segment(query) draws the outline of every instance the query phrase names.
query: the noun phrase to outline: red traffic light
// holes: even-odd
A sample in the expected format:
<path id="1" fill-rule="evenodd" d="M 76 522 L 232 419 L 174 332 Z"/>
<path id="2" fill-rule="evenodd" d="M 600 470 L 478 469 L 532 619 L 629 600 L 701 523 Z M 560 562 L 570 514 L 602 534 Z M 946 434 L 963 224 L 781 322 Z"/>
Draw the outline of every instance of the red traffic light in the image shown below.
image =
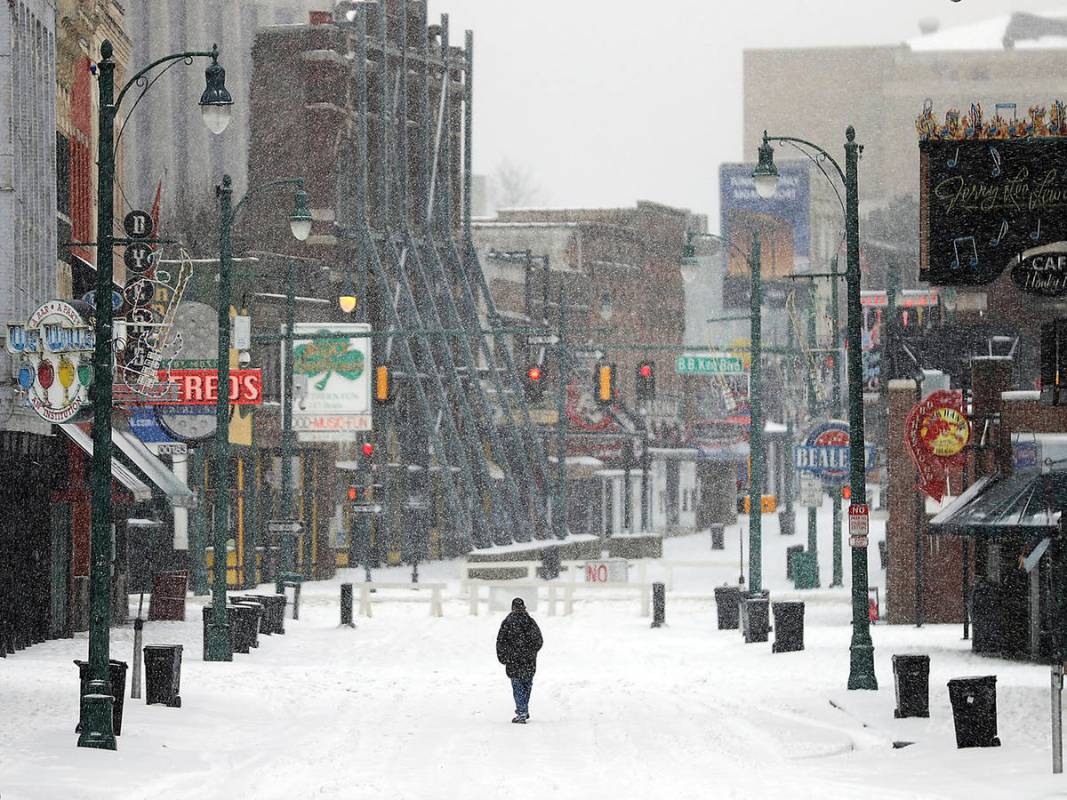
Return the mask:
<path id="1" fill-rule="evenodd" d="M 842 498 L 847 500 L 851 498 L 851 487 L 848 485 L 843 485 L 841 492 Z"/>
<path id="2" fill-rule="evenodd" d="M 353 502 L 357 502 L 359 498 L 359 494 L 358 487 L 353 485 L 348 487 L 347 492 L 347 497 L 348 501 Z"/>
<path id="3" fill-rule="evenodd" d="M 373 456 L 374 450 L 374 446 L 371 442 L 367 442 L 362 445 L 361 450 L 364 457 L 369 458 Z"/>
<path id="4" fill-rule="evenodd" d="M 540 368 L 541 367 L 533 366 L 527 370 L 527 377 L 530 381 L 535 382 L 539 381 L 542 376 L 542 372 Z"/>
<path id="5" fill-rule="evenodd" d="M 644 363 L 639 366 L 639 373 L 641 377 L 646 379 L 651 377 L 653 373 L 653 369 L 651 365 L 652 364 Z"/>

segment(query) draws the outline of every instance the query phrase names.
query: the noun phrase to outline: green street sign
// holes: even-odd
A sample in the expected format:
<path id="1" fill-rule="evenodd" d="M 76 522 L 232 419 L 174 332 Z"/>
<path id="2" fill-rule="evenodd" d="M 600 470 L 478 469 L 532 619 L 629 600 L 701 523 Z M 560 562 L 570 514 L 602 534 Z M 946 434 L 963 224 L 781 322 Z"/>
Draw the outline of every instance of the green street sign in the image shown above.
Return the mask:
<path id="1" fill-rule="evenodd" d="M 742 359 L 733 355 L 722 353 L 691 353 L 676 357 L 676 373 L 680 375 L 740 375 L 745 373 Z"/>

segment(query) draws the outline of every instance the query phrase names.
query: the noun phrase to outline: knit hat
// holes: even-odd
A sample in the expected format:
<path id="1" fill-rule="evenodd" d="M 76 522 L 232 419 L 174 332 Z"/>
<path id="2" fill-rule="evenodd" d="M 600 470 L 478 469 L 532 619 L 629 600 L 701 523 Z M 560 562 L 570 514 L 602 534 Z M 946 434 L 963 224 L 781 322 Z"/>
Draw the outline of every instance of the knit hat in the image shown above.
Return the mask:
<path id="1" fill-rule="evenodd" d="M 519 597 L 515 597 L 512 602 L 512 611 L 525 611 L 525 605 L 523 599 Z"/>

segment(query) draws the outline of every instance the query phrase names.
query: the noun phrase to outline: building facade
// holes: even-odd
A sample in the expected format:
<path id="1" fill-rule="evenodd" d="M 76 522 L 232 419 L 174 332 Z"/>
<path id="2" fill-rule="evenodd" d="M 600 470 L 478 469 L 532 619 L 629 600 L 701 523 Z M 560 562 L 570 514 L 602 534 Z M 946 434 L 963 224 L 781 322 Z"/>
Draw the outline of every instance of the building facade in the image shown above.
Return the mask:
<path id="1" fill-rule="evenodd" d="M 222 137 L 211 134 L 199 120 L 197 105 L 203 86 L 203 65 L 176 68 L 154 85 L 130 119 L 123 138 L 137 180 L 127 188 L 129 202 L 140 208 L 149 208 L 159 182 L 163 182 L 161 215 L 162 227 L 191 245 L 200 228 L 195 226 L 197 212 L 212 212 L 213 190 L 224 172 L 230 174 L 239 197 L 247 186 L 251 114 L 252 46 L 258 28 L 303 23 L 312 9 L 331 7 L 332 3 L 313 0 L 130 0 L 125 3 L 127 27 L 133 45 L 131 62 L 142 66 L 164 55 L 190 50 L 210 50 L 214 43 L 221 49 L 220 62 L 226 69 L 226 84 L 234 100 L 231 123 Z"/>

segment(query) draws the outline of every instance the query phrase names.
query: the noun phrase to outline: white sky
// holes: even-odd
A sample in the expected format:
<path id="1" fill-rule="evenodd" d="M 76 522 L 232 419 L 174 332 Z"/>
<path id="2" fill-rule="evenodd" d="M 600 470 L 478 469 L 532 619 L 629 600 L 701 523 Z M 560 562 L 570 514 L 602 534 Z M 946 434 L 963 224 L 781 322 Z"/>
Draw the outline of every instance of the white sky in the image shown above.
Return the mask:
<path id="1" fill-rule="evenodd" d="M 1067 0 L 685 0 L 541 0 L 527 4 L 511 0 L 430 0 L 430 21 L 449 12 L 451 42 L 462 45 L 465 28 L 475 30 L 474 170 L 487 175 L 504 158 L 529 170 L 540 190 L 539 204 L 559 206 L 617 206 L 644 199 L 685 207 L 717 218 L 717 167 L 720 162 L 755 158 L 755 142 L 742 146 L 742 50 L 747 48 L 895 44 L 917 36 L 919 18 L 938 17 L 943 29 L 1015 11 L 1040 12 L 1067 8 Z"/>

